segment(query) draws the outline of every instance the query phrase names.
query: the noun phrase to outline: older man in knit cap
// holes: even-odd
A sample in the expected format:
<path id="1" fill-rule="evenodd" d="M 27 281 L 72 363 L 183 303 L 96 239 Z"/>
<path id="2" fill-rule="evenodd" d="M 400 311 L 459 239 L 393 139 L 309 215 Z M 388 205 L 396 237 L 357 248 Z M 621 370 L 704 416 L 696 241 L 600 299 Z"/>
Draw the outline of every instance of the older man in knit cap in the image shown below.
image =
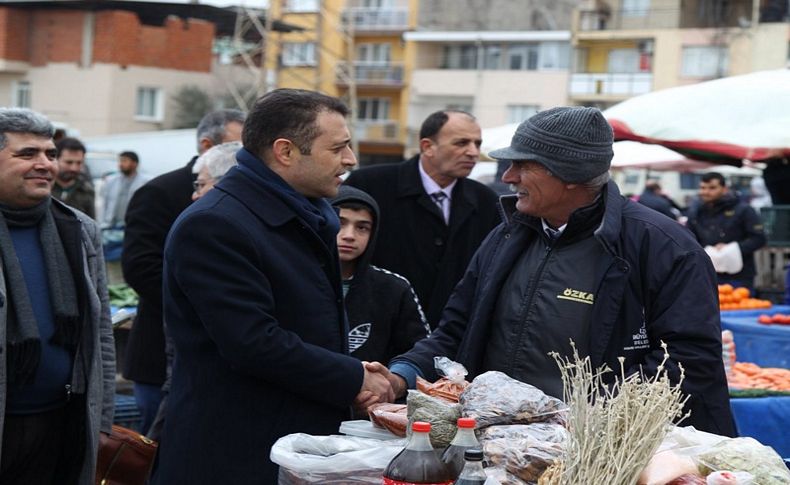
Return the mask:
<path id="1" fill-rule="evenodd" d="M 489 153 L 494 158 L 511 162 L 502 179 L 517 193 L 500 200 L 507 219 L 491 233 L 476 254 L 444 310 L 439 328 L 407 353 L 392 359 L 389 377 L 399 395 L 418 375 L 435 380 L 433 356 L 446 356 L 465 365 L 470 378 L 489 370 L 501 371 L 561 399 L 564 395 L 559 370 L 549 352 L 572 356 L 571 339 L 582 357 L 589 356 L 594 367 L 605 365 L 617 370 L 606 378 L 613 380 L 620 376 L 621 356 L 626 374 L 643 371 L 647 376 L 655 375 L 664 358 L 663 342 L 671 358 L 664 366 L 673 382 L 678 382 L 684 368 L 683 392 L 690 397 L 686 406 L 691 416 L 682 423 L 729 437 L 735 434 L 722 359 L 721 333 L 716 294 L 716 275 L 707 256 L 691 234 L 673 221 L 622 196 L 609 177 L 613 138 L 610 126 L 597 108 L 559 107 L 536 114 L 518 127 L 510 146 Z"/>

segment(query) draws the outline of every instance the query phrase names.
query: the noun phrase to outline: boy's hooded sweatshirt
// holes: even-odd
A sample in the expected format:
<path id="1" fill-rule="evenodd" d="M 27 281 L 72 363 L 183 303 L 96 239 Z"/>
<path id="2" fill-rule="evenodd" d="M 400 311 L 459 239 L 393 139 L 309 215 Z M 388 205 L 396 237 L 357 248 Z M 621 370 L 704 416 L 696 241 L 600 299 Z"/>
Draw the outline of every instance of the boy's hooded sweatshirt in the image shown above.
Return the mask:
<path id="1" fill-rule="evenodd" d="M 417 297 L 408 280 L 402 276 L 370 264 L 371 255 L 375 246 L 378 224 L 380 218 L 378 206 L 373 198 L 359 189 L 343 185 L 331 203 L 337 210 L 344 203 L 354 202 L 364 205 L 373 215 L 373 226 L 367 248 L 357 260 L 354 276 L 347 282 L 351 284 L 345 297 L 345 305 L 350 331 L 348 336 L 350 354 L 361 360 L 388 363 L 393 357 L 410 350 L 415 343 L 429 334 L 430 330 Z"/>

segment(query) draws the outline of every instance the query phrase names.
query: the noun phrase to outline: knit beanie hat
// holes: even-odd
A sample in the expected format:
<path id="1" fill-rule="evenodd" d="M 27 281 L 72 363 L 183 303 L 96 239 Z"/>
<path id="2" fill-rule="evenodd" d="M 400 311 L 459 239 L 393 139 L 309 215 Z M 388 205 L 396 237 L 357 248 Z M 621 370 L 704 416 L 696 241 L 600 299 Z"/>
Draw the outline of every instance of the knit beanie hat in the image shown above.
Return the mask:
<path id="1" fill-rule="evenodd" d="M 566 183 L 580 183 L 585 182 L 609 170 L 613 154 L 613 135 L 612 128 L 598 109 L 586 107 L 556 107 L 536 114 L 520 124 L 512 138 L 510 147 L 490 151 L 489 156 L 495 159 L 512 160 L 531 160 L 542 164 L 558 178 Z"/>

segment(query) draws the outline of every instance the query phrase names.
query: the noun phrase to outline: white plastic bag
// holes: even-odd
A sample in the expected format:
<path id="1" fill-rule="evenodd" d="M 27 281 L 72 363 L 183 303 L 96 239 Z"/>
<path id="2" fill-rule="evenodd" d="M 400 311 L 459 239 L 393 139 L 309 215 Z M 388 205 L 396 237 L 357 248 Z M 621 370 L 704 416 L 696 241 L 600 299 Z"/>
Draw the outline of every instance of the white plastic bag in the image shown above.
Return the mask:
<path id="1" fill-rule="evenodd" d="M 407 442 L 403 439 L 382 441 L 374 439 L 333 435 L 329 436 L 316 436 L 300 433 L 283 436 L 271 448 L 270 459 L 280 466 L 279 485 L 290 485 L 319 483 L 330 485 L 341 485 L 357 483 L 366 484 L 380 484 L 384 470 L 393 457 L 401 451 Z"/>

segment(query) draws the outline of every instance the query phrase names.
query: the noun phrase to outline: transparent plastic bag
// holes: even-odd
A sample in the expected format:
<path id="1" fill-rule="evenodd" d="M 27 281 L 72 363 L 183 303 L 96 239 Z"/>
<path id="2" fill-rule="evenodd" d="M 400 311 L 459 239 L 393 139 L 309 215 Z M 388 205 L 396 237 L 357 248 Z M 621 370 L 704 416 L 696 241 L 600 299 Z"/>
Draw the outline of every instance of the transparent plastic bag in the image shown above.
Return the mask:
<path id="1" fill-rule="evenodd" d="M 479 431 L 479 439 L 483 440 L 490 439 L 525 440 L 530 440 L 538 442 L 564 444 L 569 438 L 567 429 L 560 425 L 548 423 L 535 423 L 525 425 L 497 425 L 488 427 Z"/>
<path id="2" fill-rule="evenodd" d="M 511 378 L 502 372 L 490 371 L 476 377 L 472 382 L 461 394 L 459 398 L 462 414 L 476 419 L 478 429 L 497 424 L 525 424 L 546 421 L 553 418 L 568 407 L 560 400 L 547 395 L 537 388 L 533 386 Z"/>
<path id="3" fill-rule="evenodd" d="M 461 410 L 459 405 L 442 399 L 431 396 L 415 390 L 409 390 L 407 398 L 407 411 L 409 422 L 407 433 L 411 434 L 411 424 L 416 421 L 423 421 L 431 423 L 430 439 L 434 448 L 444 448 L 449 445 L 456 432 L 457 419 L 461 416 Z"/>
<path id="4" fill-rule="evenodd" d="M 785 485 L 790 484 L 790 474 L 781 457 L 771 448 L 763 445 L 752 438 L 731 438 L 720 442 L 700 453 L 696 457 L 702 471 L 707 474 L 717 471 L 747 472 L 753 476 L 753 483 L 760 485 Z"/>
<path id="5" fill-rule="evenodd" d="M 565 443 L 568 437 L 567 432 L 563 427 L 553 424 L 538 423 L 527 425 L 503 425 L 487 427 L 480 432 L 480 441 L 484 451 L 486 465 L 496 467 L 502 467 L 510 475 L 525 483 L 535 483 L 547 468 L 553 464 L 554 460 L 560 458 L 564 450 Z M 518 483 L 509 478 L 509 483 Z"/>
<path id="6" fill-rule="evenodd" d="M 468 374 L 468 372 L 464 366 L 457 362 L 453 361 L 446 357 L 435 356 L 434 361 L 435 369 L 439 375 L 446 378 L 452 382 L 459 384 L 466 383 L 465 379 Z"/>
<path id="7" fill-rule="evenodd" d="M 716 471 L 706 477 L 706 485 L 753 485 L 753 475 L 747 472 Z"/>
<path id="8" fill-rule="evenodd" d="M 382 441 L 374 439 L 343 436 L 316 436 L 300 433 L 283 436 L 273 445 L 269 458 L 280 466 L 279 485 L 325 484 L 330 485 L 344 485 L 352 483 L 361 483 L 380 484 L 383 471 L 394 456 L 402 450 L 406 443 L 404 439 Z"/>

